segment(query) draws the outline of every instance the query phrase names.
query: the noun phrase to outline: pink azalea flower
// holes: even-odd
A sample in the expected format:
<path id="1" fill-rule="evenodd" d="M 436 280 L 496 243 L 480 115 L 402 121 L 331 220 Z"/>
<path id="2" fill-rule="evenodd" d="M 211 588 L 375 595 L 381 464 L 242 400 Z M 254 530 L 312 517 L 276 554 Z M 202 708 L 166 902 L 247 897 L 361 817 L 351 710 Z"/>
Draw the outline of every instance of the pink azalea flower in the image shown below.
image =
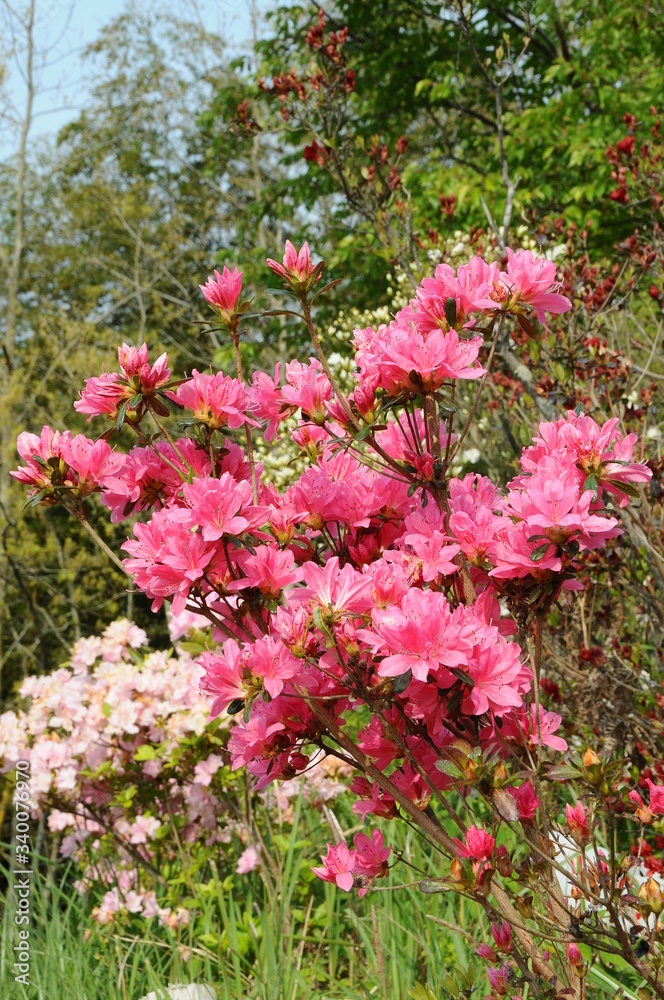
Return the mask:
<path id="1" fill-rule="evenodd" d="M 571 309 L 571 301 L 559 292 L 560 283 L 556 281 L 556 268 L 554 263 L 541 257 L 534 257 L 530 250 L 520 250 L 515 252 L 508 248 L 507 253 L 508 258 L 507 273 L 501 273 L 500 280 L 510 297 L 508 308 L 523 303 L 533 306 L 539 322 L 545 322 L 545 311 L 554 314 L 561 314 Z"/>
<path id="2" fill-rule="evenodd" d="M 184 498 L 192 510 L 192 518 L 202 529 L 202 537 L 207 542 L 215 541 L 225 535 L 238 535 L 250 526 L 246 513 L 240 513 L 245 508 L 250 507 L 252 498 L 251 484 L 245 481 L 238 483 L 227 471 L 217 479 L 195 479 L 190 483 L 185 483 L 183 490 Z"/>
<path id="3" fill-rule="evenodd" d="M 519 818 L 521 822 L 528 823 L 532 821 L 535 817 L 537 809 L 540 804 L 540 800 L 536 795 L 533 786 L 529 781 L 525 781 L 518 787 L 510 787 L 506 789 L 512 797 L 516 800 L 519 811 Z"/>
<path id="4" fill-rule="evenodd" d="M 649 804 L 651 812 L 657 815 L 664 815 L 664 785 L 655 785 L 649 777 L 646 781 L 648 785 L 650 796 L 650 800 Z"/>
<path id="5" fill-rule="evenodd" d="M 244 573 L 244 577 L 231 583 L 228 589 L 234 591 L 245 589 L 251 587 L 256 587 L 267 597 L 278 598 L 284 588 L 302 579 L 302 570 L 295 568 L 293 553 L 288 550 L 281 550 L 274 546 L 262 545 L 256 549 L 255 555 L 242 553 L 241 566 Z"/>
<path id="6" fill-rule="evenodd" d="M 479 861 L 489 861 L 492 855 L 495 843 L 495 839 L 484 829 L 471 825 L 467 830 L 465 842 L 463 842 L 457 838 L 452 838 L 457 846 L 459 857 L 473 859 Z"/>
<path id="7" fill-rule="evenodd" d="M 338 557 L 334 556 L 329 559 L 323 568 L 312 562 L 306 563 L 303 569 L 303 576 L 307 587 L 299 593 L 301 597 L 309 597 L 327 611 L 333 611 L 336 615 L 351 614 L 360 615 L 370 610 L 373 606 L 373 587 L 371 579 L 358 572 L 349 564 L 340 569 Z"/>
<path id="8" fill-rule="evenodd" d="M 285 734 L 286 725 L 280 720 L 278 706 L 275 710 L 275 701 L 268 705 L 263 702 L 258 702 L 253 708 L 250 719 L 247 723 L 242 722 L 231 730 L 228 743 L 228 749 L 231 754 L 233 771 L 244 765 L 249 767 L 256 761 L 260 761 L 263 754 L 271 748 L 276 734 Z"/>
<path id="9" fill-rule="evenodd" d="M 243 273 L 235 267 L 232 271 L 224 265 L 222 273 L 214 269 L 214 277 L 208 277 L 206 284 L 198 285 L 204 297 L 209 304 L 219 309 L 229 319 L 237 304 L 242 288 Z"/>
<path id="10" fill-rule="evenodd" d="M 352 805 L 352 811 L 364 818 L 370 814 L 390 819 L 396 815 L 396 804 L 394 799 L 387 793 L 383 791 L 377 783 L 372 784 L 365 778 L 357 776 L 351 783 L 350 790 L 361 798 Z"/>
<path id="11" fill-rule="evenodd" d="M 103 373 L 99 376 L 86 379 L 84 388 L 80 394 L 80 399 L 74 402 L 74 407 L 79 413 L 89 414 L 89 421 L 93 416 L 106 414 L 113 418 L 117 417 L 119 407 L 123 401 L 130 398 L 131 393 L 128 387 L 121 380 L 117 373 Z"/>
<path id="12" fill-rule="evenodd" d="M 562 738 L 554 735 L 560 726 L 562 718 L 559 714 L 545 710 L 540 703 L 539 708 L 539 725 L 536 706 L 532 703 L 528 712 L 524 708 L 516 711 L 513 716 L 509 715 L 503 718 L 503 726 L 501 732 L 501 739 L 509 739 L 521 745 L 525 742 L 530 748 L 535 749 L 538 745 L 547 746 L 563 752 L 567 750 L 567 742 Z"/>
<path id="13" fill-rule="evenodd" d="M 235 870 L 237 874 L 246 874 L 258 868 L 260 864 L 260 857 L 256 848 L 252 846 L 248 846 L 240 856 Z"/>
<path id="14" fill-rule="evenodd" d="M 414 680 L 426 681 L 429 672 L 436 671 L 442 666 L 453 667 L 467 663 L 472 647 L 464 637 L 461 619 L 457 612 L 452 613 L 444 595 L 436 592 L 413 589 L 407 592 L 399 607 L 390 606 L 384 610 L 375 608 L 372 613 L 373 631 L 363 630 L 358 631 L 359 637 L 370 644 L 376 653 L 389 653 L 378 665 L 378 673 L 382 676 L 397 676 L 411 669 Z"/>
<path id="15" fill-rule="evenodd" d="M 464 326 L 470 314 L 478 311 L 495 310 L 499 305 L 492 296 L 499 273 L 497 264 L 488 265 L 481 258 L 473 257 L 468 264 L 460 267 L 456 275 L 450 265 L 444 263 L 437 266 L 433 278 L 425 278 L 418 289 L 415 299 L 396 316 L 399 322 L 412 322 L 417 330 L 425 335 L 438 328 L 446 332 L 452 327 L 460 328 Z M 450 299 L 454 302 L 456 321 L 451 323 L 445 309 Z"/>
<path id="16" fill-rule="evenodd" d="M 280 363 L 276 362 L 274 379 L 264 372 L 256 370 L 253 375 L 252 383 L 248 390 L 252 413 L 260 420 L 267 420 L 268 424 L 265 433 L 265 440 L 269 442 L 276 436 L 279 423 L 288 415 L 289 410 L 285 403 L 279 384 L 280 378 Z"/>
<path id="17" fill-rule="evenodd" d="M 103 373 L 97 377 L 86 379 L 84 388 L 74 406 L 77 411 L 92 416 L 105 414 L 113 418 L 117 417 L 120 405 L 138 394 L 147 397 L 152 396 L 157 389 L 166 384 L 170 376 L 167 356 L 164 352 L 153 365 L 149 365 L 147 344 L 143 344 L 138 348 L 123 343 L 118 350 L 118 357 L 121 373 Z"/>
<path id="18" fill-rule="evenodd" d="M 272 698 L 276 698 L 283 690 L 285 682 L 295 677 L 301 669 L 301 663 L 280 640 L 268 636 L 256 641 L 252 646 L 247 658 L 248 667 L 255 676 L 262 677 L 265 689 Z"/>
<path id="19" fill-rule="evenodd" d="M 118 477 L 125 465 L 125 456 L 112 450 L 107 441 L 101 438 L 95 442 L 80 434 L 62 440 L 61 453 L 67 464 L 77 473 L 77 485 L 83 495 L 89 495 L 102 487 L 111 488 L 118 483 Z"/>
<path id="20" fill-rule="evenodd" d="M 504 518 L 505 525 L 496 534 L 490 546 L 488 553 L 494 568 L 489 571 L 489 576 L 499 579 L 519 579 L 530 576 L 537 580 L 545 579 L 552 572 L 560 572 L 562 565 L 561 559 L 556 553 L 556 546 L 551 542 L 544 551 L 545 539 L 528 540 L 533 537 L 533 529 L 524 522 L 514 524 Z M 538 557 L 536 562 L 531 557 L 534 552 Z"/>
<path id="21" fill-rule="evenodd" d="M 374 761 L 379 769 L 384 771 L 394 761 L 403 757 L 403 752 L 386 736 L 383 724 L 377 716 L 372 716 L 368 725 L 358 733 L 357 741 L 362 751 Z M 403 737 L 405 729 L 405 722 L 395 709 L 392 714 L 388 713 L 388 719 L 398 733 Z"/>
<path id="22" fill-rule="evenodd" d="M 353 842 L 356 849 L 356 857 L 354 871 L 356 875 L 364 876 L 368 881 L 360 887 L 358 895 L 364 896 L 375 878 L 382 878 L 387 876 L 389 871 L 387 861 L 391 852 L 391 846 L 386 847 L 383 834 L 378 829 L 374 829 L 370 837 L 361 832 L 355 835 Z"/>
<path id="23" fill-rule="evenodd" d="M 244 700 L 248 692 L 244 684 L 245 672 L 245 656 L 235 639 L 227 639 L 223 644 L 223 652 L 205 652 L 196 660 L 205 671 L 200 683 L 201 692 L 214 697 L 209 716 L 214 719 L 236 699 Z"/>
<path id="24" fill-rule="evenodd" d="M 222 556 L 218 549 L 218 543 L 206 543 L 201 534 L 191 532 L 186 523 L 190 517 L 190 512 L 182 508 L 169 508 L 155 512 L 147 524 L 134 524 L 134 537 L 123 544 L 122 548 L 130 554 L 125 563 L 127 571 L 134 576 L 138 586 L 153 600 L 153 610 L 158 610 L 165 597 L 171 597 L 173 613 L 177 615 L 185 608 L 190 591 Z"/>
<path id="25" fill-rule="evenodd" d="M 618 428 L 619 418 L 612 418 L 600 426 L 589 416 L 569 410 L 565 417 L 553 422 L 539 424 L 539 436 L 534 437 L 533 445 L 524 450 L 521 460 L 522 468 L 527 472 L 534 472 L 541 464 L 543 459 L 548 456 L 560 461 L 566 461 L 575 468 L 581 488 L 585 487 L 587 476 L 594 476 L 598 487 L 598 499 L 605 489 L 615 496 L 621 507 L 626 506 L 630 497 L 621 488 L 621 484 L 635 484 L 648 482 L 652 476 L 651 470 L 641 463 L 632 461 L 634 448 L 637 442 L 637 435 L 630 434 L 623 438 Z"/>
<path id="26" fill-rule="evenodd" d="M 246 423 L 258 426 L 247 414 L 250 402 L 246 388 L 242 382 L 220 372 L 214 375 L 207 375 L 194 369 L 190 380 L 179 385 L 176 391 L 168 391 L 167 395 L 180 405 L 192 411 L 196 418 L 214 429 L 224 426 L 235 429 Z"/>
<path id="27" fill-rule="evenodd" d="M 510 491 L 508 495 L 506 513 L 517 516 L 533 529 L 532 535 L 542 534 L 558 545 L 571 538 L 577 539 L 583 548 L 594 548 L 620 533 L 617 519 L 590 513 L 590 507 L 593 501 L 593 490 L 583 491 L 572 471 L 564 468 L 547 467 L 548 463 L 542 462 L 543 469 L 522 480 L 522 488 Z"/>
<path id="28" fill-rule="evenodd" d="M 374 348 L 379 348 L 380 360 L 377 364 L 380 385 L 387 391 L 395 394 L 401 390 L 433 392 L 441 387 L 447 379 L 475 379 L 482 376 L 484 369 L 475 363 L 484 340 L 479 336 L 462 341 L 454 329 L 445 333 L 436 327 L 426 337 L 420 333 L 395 323 L 388 327 Z"/>
<path id="29" fill-rule="evenodd" d="M 17 451 L 28 464 L 11 471 L 10 475 L 24 484 L 35 488 L 31 492 L 50 486 L 54 467 L 48 460 L 63 458 L 63 447 L 70 439 L 70 432 L 60 433 L 45 425 L 42 429 L 40 436 L 27 432 L 19 434 L 17 440 Z M 64 477 L 63 482 L 74 486 L 77 478 L 72 474 L 67 475 L 67 466 L 64 458 L 59 467 L 56 461 L 55 466 Z"/>
<path id="30" fill-rule="evenodd" d="M 327 854 L 321 857 L 324 867 L 312 868 L 313 873 L 324 881 L 334 883 L 344 891 L 350 891 L 354 882 L 353 872 L 355 867 L 358 851 L 349 849 L 344 842 L 337 845 L 327 844 Z"/>
<path id="31" fill-rule="evenodd" d="M 286 365 L 286 383 L 281 390 L 283 399 L 292 406 L 301 409 L 315 424 L 322 425 L 326 417 L 326 402 L 332 398 L 333 392 L 332 387 L 318 360 L 311 357 L 309 365 L 304 365 L 297 361 L 292 361 Z"/>
<path id="32" fill-rule="evenodd" d="M 520 647 L 515 643 L 508 642 L 491 628 L 481 640 L 474 647 L 466 668 L 473 682 L 473 687 L 465 696 L 462 710 L 468 714 L 479 715 L 489 711 L 500 717 L 511 708 L 518 707 L 523 703 L 515 683 L 521 672 Z"/>

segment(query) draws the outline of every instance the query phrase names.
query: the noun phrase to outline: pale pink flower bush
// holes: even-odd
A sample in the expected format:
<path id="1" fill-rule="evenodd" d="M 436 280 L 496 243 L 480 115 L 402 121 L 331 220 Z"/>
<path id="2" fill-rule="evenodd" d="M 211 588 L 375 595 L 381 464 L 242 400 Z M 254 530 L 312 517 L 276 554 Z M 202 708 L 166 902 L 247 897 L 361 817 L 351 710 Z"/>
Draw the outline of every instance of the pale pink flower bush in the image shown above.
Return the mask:
<path id="1" fill-rule="evenodd" d="M 363 819 L 406 816 L 450 862 L 436 884 L 473 896 L 500 918 L 500 947 L 507 951 L 509 926 L 518 941 L 520 968 L 551 982 L 556 975 L 536 936 L 525 937 L 513 902 L 512 861 L 500 839 L 503 824 L 528 840 L 537 820 L 544 760 L 566 749 L 558 715 L 539 704 L 541 626 L 548 609 L 581 587 L 582 557 L 621 533 L 618 511 L 651 475 L 635 457 L 636 435 L 622 436 L 617 422 L 570 411 L 542 424 L 521 457 L 521 472 L 503 488 L 480 475 L 450 476 L 451 462 L 468 429 L 453 420 L 452 396 L 466 382 L 479 400 L 498 340 L 509 324 L 566 312 L 572 305 L 560 292 L 553 264 L 526 251 L 509 252 L 505 271 L 476 257 L 456 271 L 443 263 L 388 325 L 354 334 L 356 370 L 352 392 L 341 393 L 319 343 L 311 312 L 311 294 L 321 279 L 322 263 L 313 265 L 309 248 L 287 245 L 282 263 L 267 262 L 298 300 L 314 346 L 314 357 L 289 362 L 283 372 L 243 379 L 239 344 L 248 302 L 240 300 L 241 276 L 226 269 L 201 288 L 237 350 L 237 376 L 199 372 L 170 388 L 162 358 L 151 368 L 142 348 L 111 384 L 134 390 L 125 413 L 139 440 L 133 448 L 92 457 L 96 445 L 84 439 L 71 462 L 64 436 L 44 428 L 41 438 L 22 435 L 18 446 L 25 465 L 14 474 L 31 488 L 34 503 L 62 503 L 81 517 L 82 497 L 95 489 L 116 520 L 143 512 L 124 546 L 126 570 L 158 610 L 166 601 L 175 615 L 193 614 L 210 623 L 209 645 L 189 671 L 213 714 L 233 716 L 228 743 L 232 770 L 245 768 L 260 790 L 307 773 L 314 760 L 336 758 L 353 770 L 354 811 Z M 391 854 L 379 829 L 330 846 L 316 874 L 345 891 L 369 891 L 375 879 L 387 875 Z M 268 442 L 296 411 L 301 417 L 293 439 L 307 463 L 301 477 L 281 494 L 265 480 L 253 457 L 252 436 L 260 426 Z M 147 436 L 147 423 L 160 429 L 166 399 L 192 430 L 155 439 Z M 114 418 L 108 394 L 90 379 L 83 412 Z M 121 721 L 109 690 L 110 721 L 131 733 L 131 708 Z M 447 809 L 460 837 L 451 837 L 434 808 Z M 495 991 L 503 991 L 503 968 L 491 971 Z M 347 725 L 355 710 L 363 721 L 359 727 Z M 257 861 L 247 854 L 242 869 Z"/>
<path id="2" fill-rule="evenodd" d="M 126 914 L 150 919 L 157 917 L 171 929 L 189 922 L 188 909 L 164 905 L 163 890 L 157 894 L 153 876 L 179 861 L 177 843 L 210 856 L 220 851 L 237 860 L 236 873 L 245 875 L 260 866 L 259 851 L 247 841 L 250 836 L 228 767 L 227 726 L 209 722 L 209 704 L 198 691 L 203 672 L 200 663 L 179 644 L 173 653 L 147 650 L 146 632 L 126 620 L 114 621 L 101 636 L 84 637 L 75 644 L 69 664 L 48 675 L 25 678 L 18 693 L 24 708 L 0 714 L 0 773 L 12 770 L 19 759 L 30 763 L 33 816 L 44 815 L 50 833 L 60 836 L 60 854 L 75 861 L 81 871 L 77 886 L 83 893 L 94 889 L 101 902 L 93 911 L 98 923 L 107 924 Z M 309 772 L 305 789 L 300 778 L 280 786 L 278 802 L 263 795 L 263 807 L 278 812 L 284 822 L 292 822 L 292 803 L 301 793 L 312 806 L 331 801 L 345 789 L 335 775 L 345 766 L 322 763 Z M 185 611 L 168 622 L 172 638 L 193 641 L 210 622 Z"/>

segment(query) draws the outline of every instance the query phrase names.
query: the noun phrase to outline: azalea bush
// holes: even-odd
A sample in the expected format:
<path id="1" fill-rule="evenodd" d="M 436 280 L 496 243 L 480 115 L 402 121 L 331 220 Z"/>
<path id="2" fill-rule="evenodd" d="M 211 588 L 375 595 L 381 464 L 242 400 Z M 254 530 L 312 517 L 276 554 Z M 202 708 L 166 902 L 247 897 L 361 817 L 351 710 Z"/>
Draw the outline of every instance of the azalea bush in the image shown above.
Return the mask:
<path id="1" fill-rule="evenodd" d="M 476 948 L 486 964 L 492 995 L 582 995 L 595 967 L 620 956 L 646 990 L 662 997 L 659 916 L 664 905 L 660 882 L 641 865 L 664 808 L 664 786 L 632 770 L 628 762 L 561 732 L 561 715 L 551 710 L 544 637 L 551 617 L 575 606 L 594 561 L 621 536 L 623 520 L 652 477 L 636 433 L 624 433 L 619 417 L 577 406 L 539 424 L 521 455 L 519 471 L 504 485 L 478 473 L 456 478 L 451 471 L 478 418 L 499 347 L 507 336 L 536 341 L 552 316 L 560 323 L 572 307 L 557 278 L 555 263 L 528 250 L 507 250 L 499 261 L 474 257 L 456 269 L 442 262 L 388 323 L 354 332 L 355 368 L 343 390 L 324 353 L 315 317 L 318 298 L 330 288 L 305 243 L 298 252 L 289 242 L 282 260 L 267 263 L 283 284 L 289 307 L 277 312 L 306 324 L 313 354 L 245 379 L 241 338 L 255 320 L 238 269 L 217 271 L 201 289 L 214 314 L 213 329 L 233 346 L 237 376 L 196 371 L 174 379 L 165 354 L 151 364 L 146 345 L 119 349 L 119 371 L 89 377 L 74 407 L 101 425 L 97 439 L 50 430 L 18 436 L 23 465 L 12 474 L 28 487 L 30 505 L 63 505 L 89 529 L 89 498 L 96 493 L 114 522 L 132 521 L 124 559 L 108 551 L 158 609 L 195 614 L 208 624 L 205 649 L 195 659 L 212 717 L 231 719 L 227 746 L 232 772 L 241 770 L 256 792 L 308 773 L 326 759 L 343 763 L 360 828 L 350 843 L 338 832 L 313 870 L 322 880 L 359 895 L 382 890 L 393 869 L 423 892 L 467 897 L 484 915 L 492 934 Z M 267 480 L 253 446 L 259 434 L 270 444 L 295 417 L 292 437 L 307 465 L 291 485 L 281 490 Z M 398 817 L 438 859 L 424 870 L 407 851 L 391 849 L 377 820 Z"/>

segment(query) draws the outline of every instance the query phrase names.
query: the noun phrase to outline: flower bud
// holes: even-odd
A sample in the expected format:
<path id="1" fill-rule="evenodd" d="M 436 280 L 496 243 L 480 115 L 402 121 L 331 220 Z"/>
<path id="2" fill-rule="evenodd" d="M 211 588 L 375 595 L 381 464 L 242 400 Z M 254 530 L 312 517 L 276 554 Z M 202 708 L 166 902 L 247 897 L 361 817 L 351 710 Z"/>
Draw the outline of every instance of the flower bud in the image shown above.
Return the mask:
<path id="1" fill-rule="evenodd" d="M 583 755 L 582 760 L 584 767 L 589 767 L 600 764 L 600 759 L 596 752 L 590 748 L 587 748 Z M 573 947 L 578 947 L 574 945 Z"/>
<path id="2" fill-rule="evenodd" d="M 661 913 L 664 908 L 664 897 L 657 881 L 652 877 L 639 888 L 638 896 L 649 910 L 657 915 Z"/>

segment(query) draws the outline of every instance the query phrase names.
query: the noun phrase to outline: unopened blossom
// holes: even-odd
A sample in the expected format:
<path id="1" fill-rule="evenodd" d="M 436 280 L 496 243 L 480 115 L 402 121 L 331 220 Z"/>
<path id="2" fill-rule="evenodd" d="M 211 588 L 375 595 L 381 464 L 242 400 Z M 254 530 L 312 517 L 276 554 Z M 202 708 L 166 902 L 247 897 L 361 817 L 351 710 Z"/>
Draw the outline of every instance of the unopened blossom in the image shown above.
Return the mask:
<path id="1" fill-rule="evenodd" d="M 511 928 L 507 921 L 503 921 L 502 925 L 492 924 L 491 929 L 492 935 L 497 948 L 508 955 L 513 950 L 513 946 Z"/>
<path id="2" fill-rule="evenodd" d="M 231 271 L 225 264 L 221 273 L 215 269 L 205 284 L 199 285 L 200 290 L 208 303 L 219 310 L 223 317 L 228 321 L 235 309 L 242 289 L 242 282 L 243 274 L 236 267 Z"/>
<path id="3" fill-rule="evenodd" d="M 487 975 L 493 991 L 499 996 L 505 996 L 509 991 L 508 979 L 509 973 L 509 965 L 506 960 L 499 969 L 491 967 L 487 968 Z"/>
<path id="4" fill-rule="evenodd" d="M 578 802 L 576 806 L 572 806 L 568 803 L 565 808 L 567 824 L 569 830 L 572 837 L 579 846 L 583 847 L 589 842 L 590 838 L 588 823 L 582 803 Z"/>
<path id="5" fill-rule="evenodd" d="M 272 271 L 287 281 L 306 285 L 311 278 L 314 271 L 314 266 L 311 260 L 311 255 L 308 243 L 304 243 L 298 252 L 293 244 L 288 239 L 285 244 L 285 250 L 281 264 L 271 258 L 267 258 L 267 265 Z"/>
<path id="6" fill-rule="evenodd" d="M 149 395 L 168 381 L 170 374 L 166 352 L 162 353 L 153 364 L 149 364 L 147 344 L 143 343 L 139 348 L 123 343 L 118 350 L 118 360 L 122 375 L 126 379 L 128 386 L 138 392 Z"/>

